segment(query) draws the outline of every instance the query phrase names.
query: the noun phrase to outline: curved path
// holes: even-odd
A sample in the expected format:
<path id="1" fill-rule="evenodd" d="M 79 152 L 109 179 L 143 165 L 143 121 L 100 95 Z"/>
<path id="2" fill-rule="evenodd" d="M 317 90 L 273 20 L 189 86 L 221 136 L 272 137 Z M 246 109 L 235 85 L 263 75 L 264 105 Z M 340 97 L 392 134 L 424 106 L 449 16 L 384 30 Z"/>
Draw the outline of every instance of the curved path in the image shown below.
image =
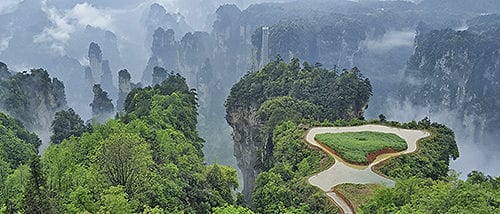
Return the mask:
<path id="1" fill-rule="evenodd" d="M 430 136 L 430 133 L 424 131 L 416 130 L 401 129 L 378 125 L 363 125 L 365 126 L 347 127 L 328 127 L 312 128 L 306 135 L 306 142 L 311 145 L 321 149 L 335 158 L 335 163 L 332 167 L 309 178 L 309 183 L 314 186 L 318 187 L 325 192 L 328 196 L 334 200 L 337 205 L 345 214 L 354 213 L 354 212 L 348 205 L 348 203 L 331 191 L 335 186 L 346 183 L 361 184 L 369 184 L 373 183 L 382 184 L 391 187 L 395 186 L 395 182 L 376 173 L 372 169 L 372 167 L 387 159 L 404 154 L 415 152 L 417 149 L 417 141 L 423 138 Z M 360 132 L 365 131 L 388 133 L 392 133 L 397 135 L 404 139 L 407 142 L 408 146 L 407 150 L 395 153 L 385 154 L 378 156 L 374 162 L 367 166 L 354 165 L 346 162 L 342 159 L 317 142 L 316 142 L 314 138 L 317 134 L 328 133 Z"/>

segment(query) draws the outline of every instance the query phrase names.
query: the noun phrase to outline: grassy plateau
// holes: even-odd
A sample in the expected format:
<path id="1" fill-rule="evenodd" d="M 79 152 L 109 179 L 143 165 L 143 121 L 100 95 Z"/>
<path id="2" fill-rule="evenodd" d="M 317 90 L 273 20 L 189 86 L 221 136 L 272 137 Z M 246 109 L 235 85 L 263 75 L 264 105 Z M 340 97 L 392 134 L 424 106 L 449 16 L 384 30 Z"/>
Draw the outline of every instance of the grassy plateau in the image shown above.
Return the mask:
<path id="1" fill-rule="evenodd" d="M 333 150 L 344 159 L 350 162 L 358 164 L 369 164 L 368 154 L 375 152 L 378 152 L 385 149 L 400 151 L 407 149 L 406 141 L 400 137 L 394 134 L 375 132 L 348 132 L 344 133 L 332 133 L 318 134 L 314 139 L 327 146 Z"/>

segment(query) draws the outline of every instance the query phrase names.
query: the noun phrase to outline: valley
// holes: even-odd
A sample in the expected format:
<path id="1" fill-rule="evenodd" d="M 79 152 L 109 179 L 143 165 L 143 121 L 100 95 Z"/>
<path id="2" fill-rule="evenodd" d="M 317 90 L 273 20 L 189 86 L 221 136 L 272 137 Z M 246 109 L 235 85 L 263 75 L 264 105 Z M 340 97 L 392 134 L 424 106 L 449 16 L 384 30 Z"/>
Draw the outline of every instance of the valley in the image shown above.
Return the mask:
<path id="1" fill-rule="evenodd" d="M 500 142 L 500 38 L 500 0 L 145 0 L 0 0 L 0 213 L 213 213 L 217 214 L 332 213 L 425 213 L 436 214 L 475 213 L 500 213 Z"/>

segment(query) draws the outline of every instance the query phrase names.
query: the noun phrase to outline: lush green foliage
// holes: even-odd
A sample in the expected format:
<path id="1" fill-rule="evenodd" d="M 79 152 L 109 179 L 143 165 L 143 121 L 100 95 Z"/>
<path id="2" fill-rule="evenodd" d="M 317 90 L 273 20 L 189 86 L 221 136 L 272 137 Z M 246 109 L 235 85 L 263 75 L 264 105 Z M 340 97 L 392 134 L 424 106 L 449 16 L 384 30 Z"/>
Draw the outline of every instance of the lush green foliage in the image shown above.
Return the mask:
<path id="1" fill-rule="evenodd" d="M 500 182 L 499 178 L 493 178 L 474 171 L 465 182 L 451 176 L 441 180 L 434 180 L 422 178 L 408 178 L 398 181 L 395 188 L 390 188 L 379 191 L 374 196 L 362 209 L 365 213 L 427 213 L 431 214 L 452 213 L 500 213 Z"/>
<path id="2" fill-rule="evenodd" d="M 388 160 L 376 166 L 375 169 L 381 173 L 393 178 L 400 178 L 414 176 L 425 178 L 430 178 L 437 179 L 448 175 L 450 159 L 455 159 L 459 157 L 459 151 L 455 139 L 454 132 L 443 124 L 433 123 L 427 118 L 425 118 L 420 121 L 413 121 L 406 123 L 402 123 L 394 121 L 388 121 L 372 120 L 368 121 L 362 120 L 354 120 L 348 121 L 342 120 L 338 120 L 333 123 L 328 122 L 320 123 L 315 123 L 314 126 L 356 126 L 370 124 L 377 124 L 400 128 L 426 130 L 430 132 L 431 136 L 423 139 L 418 142 L 418 151 L 411 154 L 405 154 Z"/>
<path id="3" fill-rule="evenodd" d="M 80 117 L 74 110 L 70 108 L 66 111 L 61 111 L 56 113 L 53 121 L 51 127 L 53 134 L 51 137 L 51 142 L 57 144 L 61 143 L 63 140 L 68 139 L 72 136 L 78 137 L 81 136 L 86 129 L 84 122 Z"/>
<path id="4" fill-rule="evenodd" d="M 400 137 L 394 134 L 374 132 L 350 132 L 348 133 L 329 133 L 316 135 L 315 139 L 329 147 L 339 154 L 343 158 L 350 162 L 361 164 L 368 164 L 369 162 L 367 157 L 369 153 L 376 152 L 386 148 L 393 149 L 397 151 L 401 151 L 407 149 L 406 141 Z"/>
<path id="5" fill-rule="evenodd" d="M 25 199 L 26 186 L 32 182 L 29 164 L 31 164 L 35 158 L 37 153 L 36 147 L 40 146 L 40 141 L 36 135 L 28 132 L 24 128 L 21 122 L 10 117 L 3 113 L 0 113 L 0 204 L 4 205 L 7 212 L 15 212 L 23 207 Z"/>
<path id="6" fill-rule="evenodd" d="M 307 178 L 311 175 L 329 167 L 332 163 L 333 159 L 323 154 L 319 151 L 315 149 L 310 149 L 307 145 L 302 142 L 302 137 L 305 130 L 301 128 L 296 124 L 292 122 L 286 122 L 276 128 L 273 135 L 274 149 L 273 160 L 274 166 L 269 171 L 261 173 L 257 178 L 256 185 L 252 201 L 256 212 L 262 213 L 334 213 L 338 210 L 327 198 L 322 192 L 307 183 Z"/>
<path id="7" fill-rule="evenodd" d="M 198 136 L 197 127 L 197 106 L 196 93 L 188 88 L 184 78 L 178 74 L 170 74 L 167 78 L 161 85 L 156 85 L 153 87 L 149 87 L 142 89 L 133 89 L 125 101 L 125 108 L 126 114 L 123 118 L 124 122 L 128 122 L 137 119 L 141 119 L 145 121 L 150 125 L 156 129 L 162 129 L 171 128 L 181 131 L 192 143 L 198 149 L 199 155 L 203 155 L 201 150 L 203 140 Z"/>
<path id="8" fill-rule="evenodd" d="M 264 102 L 260 107 L 257 113 L 261 121 L 265 121 L 265 127 L 272 130 L 278 125 L 289 120 L 298 121 L 305 119 L 314 119 L 319 117 L 320 111 L 320 107 L 307 101 L 303 101 L 298 99 L 287 96 L 282 97 L 272 98 Z"/>
<path id="9" fill-rule="evenodd" d="M 9 144 L 7 139 L 14 140 L 19 139 L 25 143 L 30 145 L 36 150 L 41 143 L 41 140 L 33 133 L 28 132 L 24 127 L 21 122 L 9 116 L 4 113 L 0 113 L 0 126 L 2 133 L 0 137 L 5 137 L 5 140 L 0 140 L 7 146 L 14 146 L 13 144 Z M 20 149 L 14 149 L 19 152 L 23 150 Z M 14 152 L 13 150 L 9 152 Z"/>
<path id="10" fill-rule="evenodd" d="M 351 71 L 345 70 L 340 74 L 316 66 L 314 67 L 310 66 L 305 62 L 302 69 L 298 59 L 294 59 L 288 64 L 278 59 L 279 60 L 270 63 L 260 71 L 247 74 L 239 82 L 234 85 L 226 102 L 226 110 L 228 114 L 242 108 L 248 108 L 252 107 L 259 108 L 262 104 L 270 99 L 284 96 L 288 96 L 295 99 L 276 100 L 273 102 L 297 102 L 297 100 L 310 103 L 308 107 L 317 108 L 310 104 L 317 105 L 320 110 L 317 116 L 320 120 L 328 119 L 332 121 L 340 118 L 347 119 L 358 118 L 362 117 L 370 96 L 372 95 L 370 81 L 364 78 L 358 69 L 354 67 Z M 273 107 L 270 103 L 268 107 Z"/>
<path id="11" fill-rule="evenodd" d="M 141 212 L 148 213 L 209 213 L 216 207 L 235 204 L 232 193 L 238 186 L 235 170 L 228 167 L 216 165 L 204 166 L 201 150 L 202 141 L 196 131 L 196 101 L 194 92 L 188 90 L 184 79 L 179 76 L 170 76 L 166 81 L 154 88 L 136 89 L 128 98 L 126 114 L 101 125 L 96 124 L 81 135 L 65 139 L 59 144 L 52 144 L 45 152 L 40 162 L 36 157 L 31 163 L 29 168 L 20 164 L 13 173 L 14 166 L 2 178 L 7 177 L 1 184 L 2 207 L 10 212 L 45 213 L 133 213 Z"/>
<path id="12" fill-rule="evenodd" d="M 451 158 L 456 159 L 459 155 L 458 149 L 453 131 L 445 126 L 437 123 L 431 123 L 427 118 L 417 123 L 414 121 L 404 124 L 389 122 L 389 124 L 402 128 L 421 129 L 425 129 L 431 132 L 431 136 L 418 142 L 419 150 L 414 154 L 405 154 L 391 159 L 387 161 L 381 166 L 377 170 L 388 176 L 395 178 L 399 178 L 413 176 L 436 179 L 447 175 Z"/>
<path id="13" fill-rule="evenodd" d="M 212 213 L 215 214 L 253 214 L 254 212 L 247 208 L 234 206 L 235 205 L 229 205 L 227 206 L 214 208 Z"/>

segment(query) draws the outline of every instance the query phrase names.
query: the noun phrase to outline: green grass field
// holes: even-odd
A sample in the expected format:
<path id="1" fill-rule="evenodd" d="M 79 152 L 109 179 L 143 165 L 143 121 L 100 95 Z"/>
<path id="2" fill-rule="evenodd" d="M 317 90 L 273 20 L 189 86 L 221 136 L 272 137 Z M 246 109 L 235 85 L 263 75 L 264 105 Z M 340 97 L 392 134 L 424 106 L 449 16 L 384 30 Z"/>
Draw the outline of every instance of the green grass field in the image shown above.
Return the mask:
<path id="1" fill-rule="evenodd" d="M 369 162 L 367 157 L 369 153 L 379 151 L 386 148 L 394 149 L 400 152 L 408 148 L 405 140 L 394 134 L 375 132 L 348 132 L 344 133 L 332 133 L 318 134 L 314 139 L 331 148 L 343 158 L 348 161 L 359 164 L 368 164 Z"/>

